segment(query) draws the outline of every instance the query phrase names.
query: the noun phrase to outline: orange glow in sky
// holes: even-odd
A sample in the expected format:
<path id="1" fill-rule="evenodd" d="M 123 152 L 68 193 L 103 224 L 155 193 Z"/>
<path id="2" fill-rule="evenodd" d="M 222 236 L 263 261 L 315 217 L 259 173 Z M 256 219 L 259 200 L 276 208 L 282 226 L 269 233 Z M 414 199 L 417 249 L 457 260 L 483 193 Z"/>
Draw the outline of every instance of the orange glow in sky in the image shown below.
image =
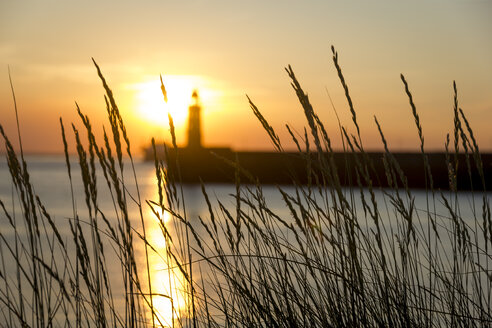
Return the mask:
<path id="1" fill-rule="evenodd" d="M 175 118 L 178 144 L 184 144 L 186 112 L 193 87 L 198 89 L 203 107 L 203 138 L 206 145 L 230 146 L 235 149 L 273 149 L 270 141 L 251 111 L 245 95 L 251 98 L 283 141 L 289 140 L 286 123 L 301 134 L 307 122 L 283 67 L 290 64 L 332 139 L 335 148 L 341 148 L 337 121 L 328 94 L 332 99 L 342 124 L 352 132 L 354 128 L 345 95 L 332 61 L 331 45 L 335 46 L 355 108 L 366 149 L 382 149 L 382 144 L 372 116 L 377 116 L 391 149 L 418 150 L 418 138 L 411 111 L 399 75 L 403 73 L 409 83 L 420 117 L 428 149 L 444 149 L 446 134 L 453 128 L 453 79 L 457 82 L 460 105 L 467 115 L 482 150 L 492 150 L 492 137 L 489 131 L 492 117 L 492 82 L 491 1 L 467 0 L 397 2 L 389 0 L 332 2 L 315 0 L 299 1 L 274 1 L 252 0 L 245 2 L 216 0 L 167 2 L 146 0 L 137 2 L 126 0 L 94 1 L 3 1 L 0 5 L 0 123 L 13 140 L 16 133 L 16 127 L 7 69 L 9 64 L 16 92 L 24 148 L 28 152 L 62 152 L 58 118 L 79 124 L 74 102 L 90 117 L 99 134 L 106 123 L 104 93 L 91 59 L 96 59 L 116 97 L 136 152 L 153 137 L 169 140 L 166 110 Z M 167 107 L 161 101 L 159 74 L 163 77 L 170 98 Z"/>
<path id="2" fill-rule="evenodd" d="M 163 77 L 165 88 L 167 92 L 167 102 L 165 102 L 163 96 L 159 79 L 153 79 L 143 82 L 134 84 L 129 86 L 130 89 L 135 91 L 134 101 L 133 106 L 138 114 L 136 114 L 147 120 L 149 124 L 160 126 L 166 126 L 168 123 L 168 112 L 172 116 L 174 123 L 177 127 L 183 127 L 186 122 L 188 114 L 188 108 L 192 102 L 192 94 L 195 89 L 199 91 L 200 98 L 210 106 L 218 107 L 216 96 L 212 90 L 208 89 L 206 81 L 202 78 L 194 76 L 187 76 L 173 75 Z"/>

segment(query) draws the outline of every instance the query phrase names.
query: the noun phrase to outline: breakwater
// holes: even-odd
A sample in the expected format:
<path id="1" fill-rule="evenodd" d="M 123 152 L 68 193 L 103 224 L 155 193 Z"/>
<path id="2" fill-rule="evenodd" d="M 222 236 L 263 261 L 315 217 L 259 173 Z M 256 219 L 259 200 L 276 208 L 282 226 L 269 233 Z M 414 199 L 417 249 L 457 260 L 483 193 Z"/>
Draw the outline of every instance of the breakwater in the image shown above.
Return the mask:
<path id="1" fill-rule="evenodd" d="M 368 152 L 364 153 L 344 152 L 321 153 L 241 151 L 234 151 L 229 148 L 170 148 L 165 151 L 162 147 L 157 153 L 158 158 L 166 162 L 168 171 L 176 180 L 185 183 L 197 183 L 201 181 L 211 183 L 233 183 L 238 176 L 242 183 L 258 182 L 264 184 L 307 184 L 322 179 L 321 169 L 325 174 L 323 183 L 333 183 L 334 172 L 336 172 L 337 179 L 342 186 L 356 186 L 358 179 L 367 187 L 368 177 L 374 187 L 390 187 L 395 180 L 401 188 L 405 185 L 400 176 L 400 172 L 404 174 L 408 188 L 430 188 L 430 183 L 425 164 L 424 156 L 420 153 L 402 152 L 391 152 L 394 161 L 382 152 Z M 484 183 L 487 190 L 492 188 L 492 153 L 480 154 L 481 168 L 472 154 L 461 153 L 456 156 L 453 152 L 447 156 L 444 152 L 434 152 L 425 154 L 432 177 L 433 188 L 450 189 L 450 184 L 455 179 L 458 190 L 484 190 Z M 154 155 L 150 148 L 146 153 L 146 160 L 153 160 Z"/>

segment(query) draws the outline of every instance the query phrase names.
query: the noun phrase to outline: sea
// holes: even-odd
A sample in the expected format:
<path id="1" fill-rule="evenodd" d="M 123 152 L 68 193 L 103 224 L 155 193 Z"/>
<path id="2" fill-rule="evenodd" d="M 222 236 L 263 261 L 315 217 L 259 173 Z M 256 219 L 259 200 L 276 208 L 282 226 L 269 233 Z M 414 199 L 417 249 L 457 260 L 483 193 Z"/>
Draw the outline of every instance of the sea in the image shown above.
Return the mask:
<path id="1" fill-rule="evenodd" d="M 155 249 L 147 254 L 153 291 L 161 295 L 156 297 L 153 303 L 160 313 L 159 317 L 162 321 L 171 322 L 180 315 L 179 310 L 185 308 L 187 300 L 183 293 L 184 278 L 178 269 L 166 265 L 166 242 L 159 222 L 171 222 L 168 212 L 162 213 L 151 204 L 159 201 L 157 181 L 154 163 L 138 160 L 134 162 L 134 172 L 130 160 L 124 159 L 125 168 L 124 181 L 127 188 L 130 220 L 136 231 L 141 234 L 141 217 L 137 204 L 141 202 L 147 238 Z M 64 156 L 31 155 L 26 157 L 30 178 L 36 194 L 58 229 L 66 245 L 74 244 L 69 222 L 74 218 L 74 208 L 83 224 L 88 224 L 88 213 L 80 169 L 76 157 L 70 157 L 72 181 L 71 185 Z M 14 187 L 5 156 L 0 158 L 0 199 L 6 209 L 0 211 L 0 250 L 2 257 L 0 286 L 15 282 L 15 264 L 5 260 L 10 258 L 7 243 L 14 244 L 15 236 L 11 219 L 17 226 L 17 232 L 21 235 L 27 229 L 22 220 L 22 212 L 17 192 Z M 416 209 L 424 219 L 426 209 L 430 207 L 435 214 L 449 220 L 450 215 L 441 196 L 449 197 L 452 201 L 451 205 L 460 204 L 460 214 L 470 229 L 478 229 L 473 218 L 481 216 L 483 197 L 490 199 L 491 193 L 462 192 L 451 196 L 447 190 L 430 196 L 428 192 L 421 190 L 412 190 L 412 194 L 415 198 Z M 185 201 L 179 205 L 185 209 L 187 218 L 192 225 L 199 225 L 199 218 L 210 218 L 209 207 L 204 197 L 201 185 L 183 185 L 178 194 Z M 124 300 L 122 278 L 124 274 L 119 263 L 119 251 L 110 240 L 105 243 L 106 263 L 111 285 L 114 290 L 115 304 Z M 262 197 L 274 213 L 288 221 L 292 219 L 289 209 L 283 200 L 279 188 L 291 195 L 295 195 L 296 189 L 292 186 L 261 185 Z M 215 212 L 220 205 L 234 213 L 236 204 L 236 186 L 232 184 L 205 184 L 205 188 Z M 110 223 L 120 220 L 115 210 L 115 202 L 105 183 L 101 169 L 98 169 L 98 205 Z M 380 205 L 381 219 L 386 224 L 392 225 L 392 215 L 391 204 L 387 197 L 389 191 L 377 190 L 376 199 Z M 140 259 L 137 264 L 142 277 L 146 277 L 145 249 L 139 239 L 138 234 L 134 234 L 137 255 Z M 364 211 L 359 198 L 368 191 L 356 192 L 347 188 L 346 191 L 352 198 L 358 212 L 363 216 Z M 104 235 L 110 234 L 102 221 L 99 227 Z M 176 228 L 171 226 L 167 227 L 171 233 L 177 233 Z M 162 220 L 158 221 L 152 207 L 160 215 Z M 56 238 L 53 234 L 48 234 L 52 242 Z M 53 252 L 58 254 L 63 250 L 56 250 Z M 367 220 L 363 224 L 372 225 Z M 168 296 L 173 296 L 173 304 Z M 68 251 L 75 251 L 68 246 Z M 253 185 L 244 188 L 255 188 Z M 3 312 L 6 308 L 0 305 Z M 429 205 L 429 199 L 433 200 Z"/>

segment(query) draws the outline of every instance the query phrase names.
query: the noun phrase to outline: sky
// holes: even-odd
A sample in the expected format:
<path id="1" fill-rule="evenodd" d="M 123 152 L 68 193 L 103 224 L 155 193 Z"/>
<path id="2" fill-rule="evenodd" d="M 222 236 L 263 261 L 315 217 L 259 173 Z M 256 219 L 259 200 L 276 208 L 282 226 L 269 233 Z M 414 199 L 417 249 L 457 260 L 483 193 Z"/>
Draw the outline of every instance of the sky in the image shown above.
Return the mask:
<path id="1" fill-rule="evenodd" d="M 153 136 L 159 140 L 170 140 L 166 111 L 175 115 L 178 143 L 186 143 L 186 108 L 191 102 L 191 91 L 196 88 L 201 96 L 203 141 L 206 146 L 228 146 L 238 150 L 274 148 L 251 111 L 246 95 L 250 97 L 277 132 L 286 148 L 293 147 L 284 124 L 289 124 L 301 136 L 307 123 L 284 68 L 290 65 L 326 127 L 336 149 L 342 147 L 334 107 L 342 123 L 351 133 L 355 132 L 346 98 L 333 64 L 331 46 L 336 48 L 344 75 L 349 87 L 366 149 L 378 150 L 382 148 L 374 117 L 378 118 L 391 150 L 419 150 L 418 134 L 400 76 L 405 75 L 417 106 L 428 150 L 442 150 L 453 125 L 453 80 L 457 82 L 459 103 L 467 115 L 482 150 L 492 152 L 492 135 L 490 128 L 492 111 L 492 2 L 474 0 L 418 1 L 290 1 L 230 1 L 215 0 L 175 1 L 116 1 L 0 0 L 0 123 L 13 141 L 17 139 L 14 108 L 8 72 L 10 68 L 18 109 L 24 151 L 34 153 L 62 153 L 59 118 L 80 128 L 82 124 L 76 114 L 75 103 L 89 116 L 99 138 L 107 122 L 103 89 L 91 58 L 97 62 L 113 91 L 131 138 L 134 153 L 140 153 Z M 165 105 L 159 88 L 160 73 L 168 90 L 169 103 Z"/>

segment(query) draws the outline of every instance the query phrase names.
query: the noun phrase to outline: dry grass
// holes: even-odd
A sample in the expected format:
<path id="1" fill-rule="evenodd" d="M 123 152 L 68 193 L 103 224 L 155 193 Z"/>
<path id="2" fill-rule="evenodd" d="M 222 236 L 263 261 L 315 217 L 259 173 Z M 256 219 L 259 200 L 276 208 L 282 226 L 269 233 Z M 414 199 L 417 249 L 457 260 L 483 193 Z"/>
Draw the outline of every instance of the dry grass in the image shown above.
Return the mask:
<path id="1" fill-rule="evenodd" d="M 60 122 L 72 195 L 72 215 L 69 219 L 71 239 L 67 240 L 35 192 L 23 154 L 17 155 L 2 128 L 17 209 L 12 211 L 0 200 L 3 213 L 0 235 L 0 326 L 39 327 L 51 326 L 86 327 L 206 326 L 277 327 L 442 327 L 487 327 L 492 325 L 491 304 L 491 273 L 492 219 L 479 148 L 464 113 L 458 106 L 457 89 L 455 85 L 454 149 L 449 150 L 449 135 L 446 143 L 450 192 L 435 190 L 424 146 L 424 134 L 408 82 L 401 76 L 414 118 L 424 160 L 422 172 L 426 177 L 425 209 L 421 209 L 415 191 L 408 188 L 406 178 L 390 150 L 379 122 L 374 118 L 385 150 L 384 159 L 388 188 L 383 189 L 370 178 L 374 166 L 364 149 L 354 106 L 334 48 L 333 60 L 346 95 L 356 134 L 350 134 L 348 127 L 339 126 L 347 157 L 354 157 L 356 188 L 342 188 L 338 169 L 332 158 L 333 152 L 328 134 L 291 68 L 287 72 L 304 111 L 310 135 L 298 140 L 291 134 L 307 164 L 308 185 L 301 185 L 293 178 L 291 188 L 277 188 L 289 215 L 278 215 L 268 202 L 260 184 L 243 184 L 236 177 L 232 211 L 224 199 L 211 199 L 204 184 L 201 189 L 210 213 L 203 217 L 189 217 L 178 172 L 167 172 L 164 163 L 155 156 L 155 166 L 158 200 L 142 200 L 134 167 L 126 177 L 125 163 L 133 167 L 130 141 L 113 95 L 97 65 L 97 70 L 104 87 L 110 130 L 104 132 L 104 145 L 98 145 L 89 118 L 77 107 L 83 128 L 72 127 L 85 198 L 85 208 L 75 202 L 72 165 L 69 157 L 65 126 Z M 170 283 L 172 272 L 178 272 L 184 279 L 177 288 L 185 295 L 186 308 L 177 309 L 177 294 L 156 295 L 152 290 L 149 257 L 158 252 L 146 233 L 143 211 L 149 206 L 157 218 L 166 245 L 162 260 L 167 266 Z M 466 152 L 468 174 L 475 166 L 480 173 L 483 186 L 475 186 L 472 217 L 463 217 L 456 182 L 459 152 Z M 153 295 L 169 299 L 173 307 L 171 321 L 162 323 L 162 316 L 148 314 L 155 310 Z M 123 291 L 114 287 L 115 277 L 108 277 L 109 253 L 115 254 L 119 261 Z M 283 151 L 280 139 L 250 99 L 253 111 L 279 151 Z M 114 211 L 109 213 L 100 209 L 101 190 L 111 195 Z M 310 161 L 309 140 L 314 140 L 315 152 L 329 154 Z M 136 247 L 144 250 L 144 271 L 139 268 Z M 167 213 L 172 218 L 166 224 L 161 213 Z M 435 209 L 440 206 L 448 212 L 444 216 Z M 129 193 L 129 184 L 135 184 L 136 193 Z M 125 152 L 131 161 L 124 161 Z"/>

